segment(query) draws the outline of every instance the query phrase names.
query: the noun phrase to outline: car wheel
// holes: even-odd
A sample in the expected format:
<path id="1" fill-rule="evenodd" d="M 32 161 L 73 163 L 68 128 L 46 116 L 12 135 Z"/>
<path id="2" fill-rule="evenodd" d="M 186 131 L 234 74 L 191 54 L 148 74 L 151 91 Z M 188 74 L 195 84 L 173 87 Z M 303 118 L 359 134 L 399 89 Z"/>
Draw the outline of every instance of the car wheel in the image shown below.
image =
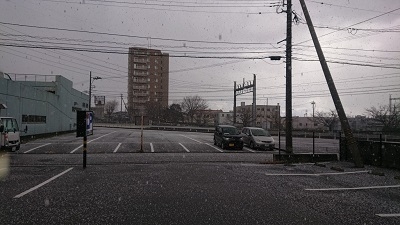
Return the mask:
<path id="1" fill-rule="evenodd" d="M 252 142 L 251 141 L 249 147 L 252 149 L 254 149 L 254 143 Z"/>
<path id="2" fill-rule="evenodd" d="M 217 145 L 216 139 L 214 137 L 214 145 Z"/>
<path id="3" fill-rule="evenodd" d="M 226 147 L 224 143 L 222 141 L 221 146 L 221 148 L 224 149 L 226 149 Z"/>
<path id="4" fill-rule="evenodd" d="M 20 149 L 20 145 L 16 146 L 16 151 L 19 151 Z"/>

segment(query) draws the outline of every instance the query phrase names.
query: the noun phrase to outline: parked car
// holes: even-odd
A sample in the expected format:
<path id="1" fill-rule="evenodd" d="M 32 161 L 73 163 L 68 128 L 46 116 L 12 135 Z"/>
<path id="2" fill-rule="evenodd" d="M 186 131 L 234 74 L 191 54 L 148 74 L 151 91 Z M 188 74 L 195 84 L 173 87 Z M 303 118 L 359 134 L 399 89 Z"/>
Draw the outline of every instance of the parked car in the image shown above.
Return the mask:
<path id="1" fill-rule="evenodd" d="M 242 130 L 242 135 L 244 144 L 248 145 L 251 149 L 273 150 L 275 146 L 275 142 L 273 138 L 269 133 L 269 132 L 261 128 L 253 127 L 244 127 Z"/>
<path id="2" fill-rule="evenodd" d="M 15 118 L 9 117 L 0 117 L 0 149 L 16 151 L 20 149 L 20 132 L 18 124 Z"/>
<path id="3" fill-rule="evenodd" d="M 237 129 L 236 127 L 228 125 L 219 125 L 215 127 L 214 138 L 214 145 L 220 146 L 222 149 L 233 148 L 242 150 L 243 148 L 243 141 L 241 133 Z"/>

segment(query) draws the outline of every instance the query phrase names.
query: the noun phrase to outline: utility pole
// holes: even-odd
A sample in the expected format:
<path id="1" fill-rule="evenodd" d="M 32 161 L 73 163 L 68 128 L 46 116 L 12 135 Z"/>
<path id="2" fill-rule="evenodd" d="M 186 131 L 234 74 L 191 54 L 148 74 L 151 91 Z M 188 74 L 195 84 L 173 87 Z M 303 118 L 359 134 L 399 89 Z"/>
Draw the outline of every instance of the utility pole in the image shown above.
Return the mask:
<path id="1" fill-rule="evenodd" d="M 236 81 L 234 81 L 234 101 L 233 116 L 233 126 L 237 125 L 236 124 L 236 95 L 237 97 L 236 92 Z"/>
<path id="2" fill-rule="evenodd" d="M 92 74 L 90 70 L 90 75 L 89 90 L 89 110 L 91 110 L 91 98 L 92 82 Z M 95 80 L 102 79 L 101 77 L 95 76 L 97 77 L 93 77 L 93 81 Z"/>
<path id="3" fill-rule="evenodd" d="M 330 92 L 340 120 L 343 131 L 347 140 L 347 148 L 351 151 L 355 165 L 355 166 L 360 168 L 365 167 L 359 150 L 347 118 L 342 104 L 338 93 L 333 80 L 318 39 L 313 25 L 309 14 L 304 0 L 300 0 L 301 5 L 311 36 L 319 58 L 320 63 L 326 79 Z"/>
<path id="4" fill-rule="evenodd" d="M 253 79 L 254 77 L 253 84 L 253 102 L 252 113 L 253 121 L 253 125 L 255 128 L 257 123 L 256 121 L 257 117 L 256 119 L 256 74 L 253 74 Z"/>
<path id="5" fill-rule="evenodd" d="M 90 75 L 89 90 L 89 110 L 91 110 L 91 96 L 92 82 L 92 74 L 90 70 Z"/>
<path id="6" fill-rule="evenodd" d="M 291 63 L 292 43 L 292 0 L 287 0 L 287 11 L 286 9 L 287 16 L 287 20 L 286 53 L 286 136 L 286 151 L 289 153 L 293 153 L 292 129 L 292 67 Z"/>

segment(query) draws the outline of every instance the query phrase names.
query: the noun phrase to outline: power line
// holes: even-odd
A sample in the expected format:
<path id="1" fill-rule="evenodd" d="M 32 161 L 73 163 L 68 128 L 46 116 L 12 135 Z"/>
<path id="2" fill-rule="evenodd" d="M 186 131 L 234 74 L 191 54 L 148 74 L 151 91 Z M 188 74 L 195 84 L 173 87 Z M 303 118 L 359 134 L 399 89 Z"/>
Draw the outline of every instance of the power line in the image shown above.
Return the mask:
<path id="1" fill-rule="evenodd" d="M 115 36 L 122 37 L 126 37 L 143 39 L 147 39 L 167 41 L 182 42 L 195 43 L 216 44 L 222 44 L 243 45 L 269 45 L 273 46 L 273 44 L 272 43 L 268 43 L 244 42 L 238 42 L 216 41 L 211 41 L 193 40 L 181 39 L 167 38 L 153 37 L 149 37 L 134 35 L 121 34 L 113 33 L 102 32 L 88 31 L 79 30 L 63 28 L 48 27 L 22 24 L 4 22 L 0 22 L 0 24 L 12 25 L 13 26 L 25 27 L 43 29 L 51 30 L 64 31 L 72 32 L 85 33 L 103 35 Z"/>
<path id="2" fill-rule="evenodd" d="M 213 11 L 207 10 L 209 11 L 203 10 L 194 10 L 178 9 L 174 9 L 162 7 L 157 8 L 153 7 L 134 6 L 130 5 L 117 5 L 94 3 L 88 2 L 83 3 L 86 5 L 100 6 L 111 7 L 122 8 L 127 9 L 125 8 L 136 9 L 152 10 L 159 11 L 182 12 L 185 13 L 199 13 L 220 14 L 237 14 L 254 15 L 271 14 L 275 14 L 275 11 L 272 12 L 266 11 L 246 12 L 244 11 L 219 11 L 211 10 Z M 79 4 L 76 2 L 72 2 L 57 0 L 42 0 L 40 1 L 51 2 L 69 4 Z M 253 7 L 255 11 L 258 7 L 253 6 Z"/>
<path id="3" fill-rule="evenodd" d="M 400 8 L 395 8 L 397 9 L 394 9 L 384 13 L 378 15 L 364 20 L 353 24 L 348 26 L 347 27 L 342 29 L 342 30 L 345 29 L 350 28 L 350 27 L 358 25 L 380 17 L 385 15 L 389 14 L 398 10 L 400 10 Z M 318 38 L 324 37 L 337 32 L 341 30 L 339 30 L 335 30 L 335 31 L 327 33 L 327 34 L 320 35 Z M 294 45 L 298 45 L 312 40 L 313 39 L 308 39 L 308 40 L 297 43 Z"/>

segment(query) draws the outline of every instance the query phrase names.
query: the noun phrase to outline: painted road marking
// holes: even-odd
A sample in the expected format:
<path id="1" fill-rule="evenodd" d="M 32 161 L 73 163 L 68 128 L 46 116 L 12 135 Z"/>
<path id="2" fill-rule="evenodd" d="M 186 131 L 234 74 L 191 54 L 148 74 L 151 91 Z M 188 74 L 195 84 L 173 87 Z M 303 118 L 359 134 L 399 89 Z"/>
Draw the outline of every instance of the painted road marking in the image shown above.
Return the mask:
<path id="1" fill-rule="evenodd" d="M 185 137 L 194 141 L 199 142 L 197 143 L 202 143 L 202 142 L 197 140 L 184 135 L 179 135 Z"/>
<path id="2" fill-rule="evenodd" d="M 184 149 L 185 150 L 188 152 L 190 152 L 183 144 L 179 143 L 179 145 L 181 145 Z"/>
<path id="3" fill-rule="evenodd" d="M 382 217 L 400 217 L 400 213 L 396 213 L 398 214 L 376 214 L 377 216 Z"/>
<path id="4" fill-rule="evenodd" d="M 400 188 L 400 185 L 390 185 L 388 186 L 378 186 L 362 187 L 344 188 L 330 188 L 312 189 L 304 189 L 307 191 L 335 191 L 352 190 L 360 190 L 377 189 L 395 188 Z"/>
<path id="5" fill-rule="evenodd" d="M 34 187 L 30 189 L 15 196 L 14 198 L 18 198 L 22 197 L 27 194 L 43 186 L 52 181 L 65 174 L 73 169 L 73 167 L 70 168 L 59 174 L 49 179 Z"/>
<path id="6" fill-rule="evenodd" d="M 256 151 L 253 150 L 249 148 L 245 147 L 242 148 L 244 149 L 251 152 L 255 153 Z"/>
<path id="7" fill-rule="evenodd" d="M 113 132 L 103 135 L 97 138 L 87 142 L 88 143 L 90 143 L 101 138 L 116 132 L 117 131 L 113 131 Z M 80 145 L 80 146 L 71 151 L 70 153 L 73 153 L 78 150 L 82 147 L 84 146 L 82 145 Z"/>
<path id="8" fill-rule="evenodd" d="M 25 153 L 27 153 L 37 149 L 51 144 L 52 143 L 46 143 L 48 144 L 44 144 L 40 146 L 36 147 L 24 152 Z"/>
<path id="9" fill-rule="evenodd" d="M 224 151 L 208 143 L 205 144 L 221 152 L 225 152 Z"/>
<path id="10" fill-rule="evenodd" d="M 330 173 L 326 173 L 310 174 L 278 174 L 269 174 L 267 173 L 264 175 L 269 176 L 318 176 L 335 175 L 339 175 L 354 174 L 363 173 L 367 173 L 370 171 L 355 171 L 353 172 L 344 172 Z"/>
<path id="11" fill-rule="evenodd" d="M 154 148 L 153 143 L 150 143 L 151 151 L 153 154 L 154 152 Z"/>
<path id="12" fill-rule="evenodd" d="M 120 147 L 122 143 L 119 143 L 113 152 L 116 153 Z"/>

